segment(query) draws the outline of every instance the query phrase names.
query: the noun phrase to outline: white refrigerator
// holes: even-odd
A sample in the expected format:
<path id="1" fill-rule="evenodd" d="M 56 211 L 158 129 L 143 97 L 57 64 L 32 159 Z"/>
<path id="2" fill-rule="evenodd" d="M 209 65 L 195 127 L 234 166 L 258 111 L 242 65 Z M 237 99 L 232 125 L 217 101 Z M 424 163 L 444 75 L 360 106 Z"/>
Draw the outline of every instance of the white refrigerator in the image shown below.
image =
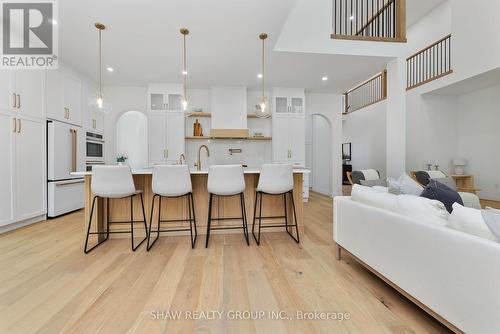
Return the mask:
<path id="1" fill-rule="evenodd" d="M 76 126 L 53 120 L 47 120 L 47 178 L 48 182 L 47 191 L 47 215 L 50 217 L 55 217 L 84 207 L 84 180 L 81 176 L 79 177 L 71 175 L 71 172 L 81 171 L 85 171 L 85 132 L 82 127 Z"/>

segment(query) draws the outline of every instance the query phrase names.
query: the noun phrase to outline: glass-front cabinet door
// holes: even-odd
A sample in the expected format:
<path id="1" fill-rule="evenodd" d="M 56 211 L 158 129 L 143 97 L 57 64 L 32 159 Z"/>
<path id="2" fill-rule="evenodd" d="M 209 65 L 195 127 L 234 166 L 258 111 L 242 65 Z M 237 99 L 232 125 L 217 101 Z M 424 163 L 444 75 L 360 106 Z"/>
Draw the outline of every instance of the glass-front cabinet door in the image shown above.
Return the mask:
<path id="1" fill-rule="evenodd" d="M 299 98 L 293 97 L 291 99 L 290 112 L 293 113 L 298 114 L 302 114 L 304 111 L 303 102 L 304 102 L 303 98 Z"/>
<path id="2" fill-rule="evenodd" d="M 181 99 L 181 94 L 168 94 L 168 108 L 166 108 L 170 111 L 177 111 L 182 110 Z"/>
<path id="3" fill-rule="evenodd" d="M 164 99 L 164 94 L 162 93 L 150 93 L 150 110 L 157 110 L 155 111 L 162 110 L 166 110 L 166 103 Z"/>
<path id="4" fill-rule="evenodd" d="M 275 99 L 276 113 L 284 114 L 289 112 L 288 103 L 288 99 L 285 97 L 276 97 Z"/>

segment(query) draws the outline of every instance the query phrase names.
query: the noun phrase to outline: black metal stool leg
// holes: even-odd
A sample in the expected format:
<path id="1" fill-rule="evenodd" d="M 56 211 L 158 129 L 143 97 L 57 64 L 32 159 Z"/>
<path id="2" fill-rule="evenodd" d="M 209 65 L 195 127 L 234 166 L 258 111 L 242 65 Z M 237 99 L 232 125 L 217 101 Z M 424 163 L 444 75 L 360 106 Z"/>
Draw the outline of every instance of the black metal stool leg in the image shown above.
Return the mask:
<path id="1" fill-rule="evenodd" d="M 136 251 L 144 241 L 146 241 L 148 237 L 148 232 L 146 222 L 146 218 L 145 214 L 143 198 L 142 193 L 140 193 L 139 196 L 140 196 L 142 212 L 143 217 L 143 221 L 145 229 L 145 237 L 134 247 L 133 231 L 134 225 L 134 220 L 133 211 L 131 211 L 132 213 L 132 251 Z M 133 207 L 133 195 L 131 198 L 131 203 Z"/>
<path id="2" fill-rule="evenodd" d="M 300 243 L 300 240 L 298 227 L 296 214 L 294 200 L 293 191 L 290 191 L 289 193 L 291 198 L 294 220 L 294 224 L 296 231 L 297 237 L 295 238 L 287 229 L 287 233 L 298 243 Z"/>
<path id="3" fill-rule="evenodd" d="M 259 219 L 258 234 L 258 238 L 259 240 L 258 245 L 260 245 L 261 238 L 261 234 L 262 218 L 262 214 L 263 198 L 263 194 L 264 193 L 260 192 L 259 211 Z"/>
<path id="4" fill-rule="evenodd" d="M 288 220 L 288 214 L 287 205 L 287 201 L 286 194 L 288 193 L 284 193 L 283 195 L 284 207 L 284 212 L 285 212 L 284 216 L 285 222 L 285 227 L 287 231 L 289 231 Z"/>
<path id="5" fill-rule="evenodd" d="M 196 241 L 196 237 L 195 235 L 193 240 L 193 221 L 192 217 L 191 198 L 191 194 L 187 194 L 186 197 L 188 204 L 188 213 L 190 229 L 190 233 L 191 243 L 192 249 L 194 249 L 195 241 Z"/>
<path id="6" fill-rule="evenodd" d="M 211 222 L 212 206 L 212 202 L 213 194 L 210 194 L 209 199 L 209 206 L 207 222 L 207 223 L 206 242 L 205 247 L 208 248 L 209 239 L 210 235 Z"/>
<path id="7" fill-rule="evenodd" d="M 249 245 L 249 239 L 247 221 L 246 212 L 246 208 L 244 196 L 244 193 L 241 193 L 240 196 L 240 201 L 242 213 L 243 231 L 246 241 L 248 247 Z"/>
<path id="8" fill-rule="evenodd" d="M 147 251 L 149 251 L 158 238 L 159 237 L 159 233 L 150 245 L 150 242 L 151 237 L 152 229 L 153 231 L 152 225 L 154 210 L 155 198 L 159 195 L 155 194 L 154 193 L 152 200 L 152 204 L 150 216 L 150 225 L 149 229 L 148 234 Z"/>
<path id="9" fill-rule="evenodd" d="M 191 192 L 190 194 L 191 205 L 192 211 L 193 219 L 195 235 L 195 239 L 194 243 L 196 243 L 197 235 L 197 231 L 196 216 L 194 202 L 193 194 Z"/>
<path id="10" fill-rule="evenodd" d="M 90 234 L 91 224 L 93 216 L 94 209 L 96 200 L 100 197 L 96 196 L 93 199 L 91 208 L 89 220 L 88 224 L 86 240 L 84 248 L 84 253 L 87 254 L 98 246 L 105 242 L 108 238 L 105 239 L 99 242 L 95 245 L 89 249 L 87 249 L 88 245 L 88 242 Z M 108 223 L 108 227 L 109 229 L 109 224 Z M 109 230 L 108 231 L 107 235 L 108 233 L 109 235 Z"/>
<path id="11" fill-rule="evenodd" d="M 253 219 L 252 228 L 252 234 L 257 244 L 259 244 L 259 242 L 256 237 L 255 234 L 255 229 L 256 215 L 257 205 L 258 197 L 258 193 L 256 190 L 255 194 L 254 207 Z"/>

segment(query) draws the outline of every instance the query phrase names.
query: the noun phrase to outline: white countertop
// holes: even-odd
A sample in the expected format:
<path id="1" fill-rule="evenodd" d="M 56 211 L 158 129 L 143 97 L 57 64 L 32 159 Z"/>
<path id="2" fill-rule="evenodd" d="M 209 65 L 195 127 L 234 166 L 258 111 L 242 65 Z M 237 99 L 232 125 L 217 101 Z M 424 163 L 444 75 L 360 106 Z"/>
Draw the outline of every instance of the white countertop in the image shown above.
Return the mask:
<path id="1" fill-rule="evenodd" d="M 140 168 L 138 169 L 132 169 L 132 174 L 137 175 L 149 175 L 153 173 L 153 168 Z M 244 174 L 260 174 L 260 169 L 256 168 L 250 168 L 244 167 Z M 309 174 L 311 170 L 304 168 L 294 168 L 292 173 Z M 200 171 L 195 169 L 190 169 L 190 173 L 194 175 L 199 174 L 208 174 L 208 169 L 204 169 Z M 72 172 L 71 175 L 76 176 L 82 176 L 91 175 L 91 172 L 84 171 L 82 172 Z"/>

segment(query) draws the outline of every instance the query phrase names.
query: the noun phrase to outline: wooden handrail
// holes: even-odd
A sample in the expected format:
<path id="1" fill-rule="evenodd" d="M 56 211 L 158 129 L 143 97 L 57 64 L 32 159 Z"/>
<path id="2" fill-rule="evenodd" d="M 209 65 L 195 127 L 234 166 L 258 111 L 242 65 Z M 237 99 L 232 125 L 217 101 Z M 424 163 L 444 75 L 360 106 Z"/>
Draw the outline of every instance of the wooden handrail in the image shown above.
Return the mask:
<path id="1" fill-rule="evenodd" d="M 395 0 L 390 0 L 378 11 L 375 14 L 375 15 L 370 18 L 365 25 L 364 25 L 356 32 L 356 36 L 361 34 L 370 24 L 386 10 L 389 6 L 395 2 Z"/>
<path id="2" fill-rule="evenodd" d="M 450 34 L 446 36 L 428 46 L 424 48 L 410 56 L 406 59 L 407 61 L 421 54 L 442 42 L 449 38 L 451 38 L 452 35 Z"/>
<path id="3" fill-rule="evenodd" d="M 357 89 L 374 80 L 380 76 L 383 75 L 384 71 L 386 74 L 387 70 L 383 70 L 382 72 L 378 73 L 367 79 L 361 83 L 346 91 L 345 94 L 347 94 Z"/>

